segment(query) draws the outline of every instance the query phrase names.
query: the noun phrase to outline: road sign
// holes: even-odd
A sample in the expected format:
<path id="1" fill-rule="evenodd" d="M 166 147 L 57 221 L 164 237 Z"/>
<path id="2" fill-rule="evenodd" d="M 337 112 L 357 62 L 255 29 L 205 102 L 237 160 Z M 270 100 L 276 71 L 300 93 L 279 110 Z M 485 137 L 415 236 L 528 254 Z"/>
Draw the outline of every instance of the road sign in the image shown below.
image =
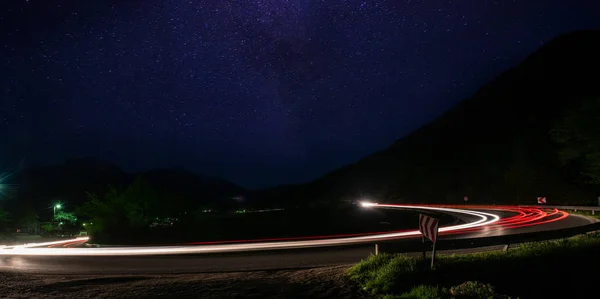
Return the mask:
<path id="1" fill-rule="evenodd" d="M 468 197 L 466 195 L 464 198 L 465 203 L 466 202 L 468 201 Z"/>
<path id="2" fill-rule="evenodd" d="M 537 199 L 537 203 L 540 204 L 546 204 L 547 202 L 546 197 L 538 197 Z"/>
<path id="3" fill-rule="evenodd" d="M 438 219 L 425 215 L 421 214 L 419 216 L 419 230 L 423 235 L 425 237 L 431 240 L 431 241 L 435 243 L 437 238 L 438 232 L 438 226 L 439 222 Z"/>
<path id="4" fill-rule="evenodd" d="M 419 214 L 419 230 L 423 236 L 422 242 L 424 243 L 424 239 L 426 238 L 430 239 L 433 243 L 432 253 L 431 258 L 431 267 L 433 270 L 435 258 L 436 252 L 436 242 L 438 234 L 438 230 L 439 220 L 435 218 L 423 214 Z M 423 257 L 426 258 L 426 251 L 424 247 L 423 253 Z"/>

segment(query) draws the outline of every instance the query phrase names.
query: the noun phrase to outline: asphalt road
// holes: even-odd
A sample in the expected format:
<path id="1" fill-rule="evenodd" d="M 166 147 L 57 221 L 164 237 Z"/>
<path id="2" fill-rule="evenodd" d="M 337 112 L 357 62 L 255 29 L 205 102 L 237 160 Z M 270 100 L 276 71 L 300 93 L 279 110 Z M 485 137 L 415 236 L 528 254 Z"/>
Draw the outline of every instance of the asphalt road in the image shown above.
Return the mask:
<path id="1" fill-rule="evenodd" d="M 117 275 L 146 274 L 173 274 L 211 272 L 249 271 L 328 266 L 356 263 L 365 258 L 374 251 L 374 244 L 339 247 L 260 251 L 245 253 L 155 256 L 0 256 L 0 271 L 7 271 L 25 273 L 68 275 L 73 274 Z M 480 238 L 511 235 L 560 229 L 583 226 L 593 223 L 592 219 L 576 215 L 572 215 L 559 221 L 538 225 L 518 228 L 485 230 L 478 232 L 446 236 L 440 236 L 440 240 L 454 240 Z M 491 246 L 474 249 L 452 249 L 449 244 L 446 248 L 439 248 L 439 253 L 464 253 L 502 248 L 504 246 Z M 413 247 L 407 246 L 411 241 L 414 245 L 415 240 L 400 240 L 395 243 L 401 252 L 404 244 L 407 244 L 406 251 L 415 251 Z"/>
<path id="2" fill-rule="evenodd" d="M 488 230 L 479 231 L 472 234 L 463 234 L 447 237 L 447 239 L 464 239 L 479 238 L 499 236 L 514 235 L 529 233 L 549 231 L 579 227 L 597 222 L 597 220 L 595 219 L 579 215 L 571 214 L 568 217 L 559 221 L 523 227 L 512 229 Z M 495 213 L 504 217 L 508 216 L 510 213 L 496 211 Z M 440 239 L 444 239 L 444 237 L 440 237 Z"/>

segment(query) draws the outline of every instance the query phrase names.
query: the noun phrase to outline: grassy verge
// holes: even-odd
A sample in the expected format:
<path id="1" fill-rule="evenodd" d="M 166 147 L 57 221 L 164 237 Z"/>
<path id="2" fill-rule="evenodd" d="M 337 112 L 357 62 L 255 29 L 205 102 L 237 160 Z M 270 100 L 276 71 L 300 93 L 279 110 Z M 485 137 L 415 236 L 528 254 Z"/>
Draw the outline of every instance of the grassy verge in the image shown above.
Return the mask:
<path id="1" fill-rule="evenodd" d="M 571 214 L 574 214 L 581 215 L 598 219 L 600 219 L 600 212 L 596 212 L 593 216 L 591 211 L 576 211 L 578 212 L 572 211 L 567 211 Z"/>
<path id="2" fill-rule="evenodd" d="M 498 294 L 509 294 L 523 298 L 586 298 L 597 292 L 597 269 L 600 269 L 600 232 L 595 232 L 570 238 L 558 240 L 524 244 L 507 252 L 500 251 L 472 254 L 450 255 L 441 255 L 437 257 L 437 263 L 434 270 L 428 269 L 429 261 L 425 262 L 420 258 L 397 254 L 384 254 L 369 257 L 349 270 L 348 277 L 357 283 L 366 291 L 372 294 L 388 298 L 507 298 Z"/>

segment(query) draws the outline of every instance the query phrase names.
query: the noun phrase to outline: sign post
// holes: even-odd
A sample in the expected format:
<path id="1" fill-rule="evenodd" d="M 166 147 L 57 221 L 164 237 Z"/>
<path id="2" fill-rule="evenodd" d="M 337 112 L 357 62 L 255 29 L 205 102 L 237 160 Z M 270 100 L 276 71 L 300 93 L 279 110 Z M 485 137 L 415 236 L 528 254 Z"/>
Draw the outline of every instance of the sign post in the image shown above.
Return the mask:
<path id="1" fill-rule="evenodd" d="M 432 252 L 431 265 L 431 269 L 435 268 L 434 267 L 434 263 L 436 254 L 436 242 L 433 242 Z"/>
<path id="2" fill-rule="evenodd" d="M 432 256 L 431 263 L 431 268 L 433 268 L 435 259 L 436 249 L 436 242 L 438 234 L 439 224 L 439 220 L 435 218 L 423 214 L 419 214 L 419 230 L 422 234 L 422 242 L 424 243 L 426 237 L 433 242 Z M 426 258 L 425 249 L 423 250 L 424 258 Z"/>
<path id="3" fill-rule="evenodd" d="M 422 243 L 423 257 L 424 262 L 426 259 L 426 250 L 425 239 L 423 235 L 422 238 Z"/>

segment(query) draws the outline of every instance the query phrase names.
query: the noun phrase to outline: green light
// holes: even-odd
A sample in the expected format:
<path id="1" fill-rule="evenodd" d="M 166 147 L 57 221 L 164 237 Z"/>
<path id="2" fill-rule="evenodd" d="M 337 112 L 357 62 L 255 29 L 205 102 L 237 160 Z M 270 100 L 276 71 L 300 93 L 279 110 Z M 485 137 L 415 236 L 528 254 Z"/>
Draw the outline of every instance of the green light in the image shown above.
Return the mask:
<path id="1" fill-rule="evenodd" d="M 61 207 L 61 204 L 57 204 L 54 206 L 58 209 L 62 208 Z"/>

